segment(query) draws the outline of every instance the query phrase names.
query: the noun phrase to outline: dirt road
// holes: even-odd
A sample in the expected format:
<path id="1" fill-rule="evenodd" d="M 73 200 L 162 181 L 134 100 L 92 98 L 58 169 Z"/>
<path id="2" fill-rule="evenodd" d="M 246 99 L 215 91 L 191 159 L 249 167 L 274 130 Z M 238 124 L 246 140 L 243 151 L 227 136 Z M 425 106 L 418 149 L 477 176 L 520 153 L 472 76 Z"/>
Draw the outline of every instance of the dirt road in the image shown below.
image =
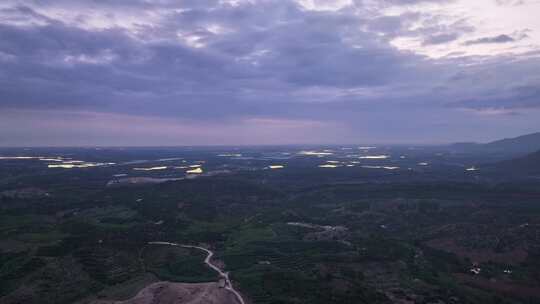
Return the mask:
<path id="1" fill-rule="evenodd" d="M 156 241 L 158 242 L 150 242 L 147 244 L 154 245 L 162 245 L 177 246 L 185 248 L 189 248 L 201 250 L 208 254 L 204 261 L 207 265 L 218 273 L 225 281 L 225 288 L 229 291 L 234 294 L 239 304 L 245 304 L 244 300 L 240 293 L 236 290 L 234 288 L 229 278 L 229 274 L 221 269 L 216 265 L 212 263 L 212 259 L 214 252 L 208 249 L 202 247 L 190 245 L 185 245 L 176 243 L 168 242 L 162 242 Z"/>

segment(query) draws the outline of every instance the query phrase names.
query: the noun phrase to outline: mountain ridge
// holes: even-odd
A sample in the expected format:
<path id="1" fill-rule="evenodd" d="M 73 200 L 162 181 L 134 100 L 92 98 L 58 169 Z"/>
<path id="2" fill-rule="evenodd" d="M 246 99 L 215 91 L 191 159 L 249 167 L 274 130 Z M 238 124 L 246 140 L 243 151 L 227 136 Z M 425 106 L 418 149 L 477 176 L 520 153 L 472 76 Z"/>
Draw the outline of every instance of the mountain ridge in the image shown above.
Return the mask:
<path id="1" fill-rule="evenodd" d="M 505 160 L 494 164 L 493 168 L 498 171 L 503 171 L 512 174 L 529 175 L 540 175 L 540 150 L 530 154 L 520 157 L 508 160 Z"/>
<path id="2" fill-rule="evenodd" d="M 453 150 L 457 152 L 487 153 L 492 153 L 507 154 L 513 157 L 523 156 L 540 151 L 540 132 L 532 133 L 510 138 L 506 138 L 486 143 L 460 142 L 450 145 Z"/>

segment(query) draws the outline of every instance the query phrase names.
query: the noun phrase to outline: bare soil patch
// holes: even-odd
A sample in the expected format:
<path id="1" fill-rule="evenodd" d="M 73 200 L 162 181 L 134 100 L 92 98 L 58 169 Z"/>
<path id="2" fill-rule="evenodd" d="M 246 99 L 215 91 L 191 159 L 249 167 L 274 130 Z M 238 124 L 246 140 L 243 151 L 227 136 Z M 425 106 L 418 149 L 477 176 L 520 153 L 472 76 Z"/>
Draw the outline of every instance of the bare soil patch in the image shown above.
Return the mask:
<path id="1" fill-rule="evenodd" d="M 453 253 L 462 258 L 469 258 L 471 261 L 479 263 L 491 261 L 498 263 L 503 263 L 513 265 L 518 264 L 526 260 L 528 255 L 526 249 L 518 247 L 510 251 L 499 253 L 492 250 L 486 249 L 481 250 L 477 249 L 471 249 L 460 246 L 453 240 L 445 238 L 443 239 L 437 239 L 428 241 L 426 244 L 431 247 L 437 249 L 448 252 Z"/>
<path id="2" fill-rule="evenodd" d="M 133 298 L 123 301 L 99 300 L 93 302 L 92 304 L 237 304 L 235 296 L 224 288 L 220 288 L 218 282 L 204 283 L 175 283 L 162 281 L 154 283 L 144 288 Z"/>
<path id="3" fill-rule="evenodd" d="M 464 284 L 468 284 L 482 289 L 494 291 L 502 294 L 524 299 L 531 298 L 540 298 L 540 286 L 524 286 L 510 283 L 499 280 L 491 280 L 484 278 L 463 274 L 454 274 L 458 281 Z"/>

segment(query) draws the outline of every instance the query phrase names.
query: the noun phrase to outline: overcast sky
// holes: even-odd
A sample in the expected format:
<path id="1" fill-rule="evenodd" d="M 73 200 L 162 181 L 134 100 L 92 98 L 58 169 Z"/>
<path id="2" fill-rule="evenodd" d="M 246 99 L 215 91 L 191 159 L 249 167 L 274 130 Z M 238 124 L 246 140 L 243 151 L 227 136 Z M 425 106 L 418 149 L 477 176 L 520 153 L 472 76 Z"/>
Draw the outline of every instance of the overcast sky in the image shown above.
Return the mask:
<path id="1" fill-rule="evenodd" d="M 334 143 L 441 143 L 457 141 L 483 141 L 540 131 L 540 0 L 273 0 L 96 0 L 92 1 L 58 0 L 1 0 L 0 5 L 0 146 L 73 145 L 180 145 Z"/>

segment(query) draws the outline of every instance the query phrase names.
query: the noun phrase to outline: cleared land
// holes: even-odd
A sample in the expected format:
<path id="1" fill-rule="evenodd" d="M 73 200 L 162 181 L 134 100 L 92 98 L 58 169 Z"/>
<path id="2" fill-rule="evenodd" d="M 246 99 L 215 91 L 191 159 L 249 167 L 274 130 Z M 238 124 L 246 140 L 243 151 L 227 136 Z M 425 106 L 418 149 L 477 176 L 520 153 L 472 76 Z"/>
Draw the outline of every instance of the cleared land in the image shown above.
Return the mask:
<path id="1" fill-rule="evenodd" d="M 156 282 L 144 288 L 134 297 L 124 301 L 107 301 L 99 300 L 92 303 L 95 304 L 149 304 L 153 303 L 166 304 L 180 303 L 185 304 L 237 304 L 235 296 L 225 289 L 219 287 L 218 282 L 206 283 L 183 283 L 161 282 Z"/>

